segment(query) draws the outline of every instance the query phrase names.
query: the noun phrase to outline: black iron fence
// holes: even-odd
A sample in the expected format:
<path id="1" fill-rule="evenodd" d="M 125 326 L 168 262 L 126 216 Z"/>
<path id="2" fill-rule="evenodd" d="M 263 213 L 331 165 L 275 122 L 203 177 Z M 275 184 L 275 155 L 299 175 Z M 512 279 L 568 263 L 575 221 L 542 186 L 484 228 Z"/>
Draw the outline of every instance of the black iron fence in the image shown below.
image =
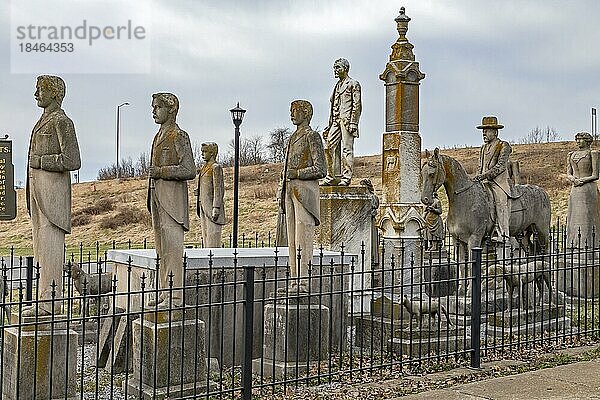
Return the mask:
<path id="1" fill-rule="evenodd" d="M 398 242 L 394 254 L 386 254 L 385 242 L 378 266 L 364 259 L 364 250 L 356 254 L 316 249 L 307 277 L 289 277 L 287 250 L 282 248 L 222 249 L 185 249 L 183 286 L 174 285 L 171 274 L 168 287 L 159 288 L 155 281 L 161 266 L 152 250 L 130 244 L 123 249 L 68 253 L 60 294 L 55 286 L 45 298 L 37 287 L 40 269 L 29 258 L 9 256 L 2 259 L 3 317 L 0 333 L 0 399 L 45 399 L 276 398 L 339 382 L 352 384 L 374 376 L 395 377 L 421 369 L 463 365 L 480 368 L 481 357 L 539 346 L 567 346 L 597 340 L 600 332 L 599 303 L 600 249 L 591 238 L 591 246 L 566 244 L 562 230 L 554 232 L 546 253 L 534 255 L 510 247 L 475 249 L 467 258 L 444 247 L 407 254 L 408 243 Z M 23 311 L 32 306 L 34 317 Z M 43 310 L 56 311 L 45 316 Z M 152 300 L 166 298 L 161 304 Z"/>

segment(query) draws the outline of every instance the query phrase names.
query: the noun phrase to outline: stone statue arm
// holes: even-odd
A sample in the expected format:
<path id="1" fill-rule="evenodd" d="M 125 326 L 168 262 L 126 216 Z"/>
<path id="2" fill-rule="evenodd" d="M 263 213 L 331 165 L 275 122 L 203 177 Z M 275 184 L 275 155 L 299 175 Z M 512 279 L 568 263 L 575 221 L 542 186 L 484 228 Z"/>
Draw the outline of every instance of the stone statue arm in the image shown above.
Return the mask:
<path id="1" fill-rule="evenodd" d="M 361 90 L 360 84 L 358 81 L 354 81 L 352 85 L 352 105 L 353 103 L 349 124 L 349 129 L 351 133 L 357 132 L 360 116 L 362 111 Z"/>
<path id="2" fill-rule="evenodd" d="M 430 211 L 437 215 L 441 215 L 443 211 L 441 206 L 441 202 L 437 199 L 431 204 L 431 206 L 426 207 L 428 211 Z"/>
<path id="3" fill-rule="evenodd" d="M 224 191 L 224 187 L 223 170 L 220 164 L 215 163 L 213 166 L 213 202 L 212 206 L 213 208 L 212 213 L 212 217 L 215 221 L 219 217 L 220 211 L 223 204 Z"/>
<path id="4" fill-rule="evenodd" d="M 569 152 L 568 154 L 567 161 L 567 178 L 570 182 L 574 184 L 576 179 L 577 179 L 574 175 L 573 167 L 571 161 L 571 157 L 572 159 L 573 152 Z"/>
<path id="5" fill-rule="evenodd" d="M 328 125 L 323 131 L 322 135 L 325 140 L 328 138 L 329 130 L 330 130 L 332 125 L 333 125 L 333 107 L 335 92 L 335 86 L 330 97 L 330 109 Z"/>
<path id="6" fill-rule="evenodd" d="M 178 159 L 178 163 L 175 165 L 169 165 L 160 167 L 160 172 L 158 178 L 166 180 L 181 180 L 179 181 L 195 179 L 196 173 L 196 169 L 191 145 L 189 137 L 187 133 L 183 131 L 180 131 L 175 142 L 175 148 Z"/>
<path id="7" fill-rule="evenodd" d="M 80 153 L 73 122 L 67 117 L 62 116 L 57 118 L 54 122 L 60 148 L 59 154 L 49 154 L 40 156 L 40 165 L 41 169 L 52 172 L 61 172 L 77 170 L 81 167 Z"/>
<path id="8" fill-rule="evenodd" d="M 501 148 L 497 163 L 493 166 L 486 172 L 483 175 L 485 179 L 492 180 L 496 177 L 502 173 L 507 170 L 508 162 L 510 155 L 512 151 L 510 144 L 507 142 L 502 142 Z"/>
<path id="9" fill-rule="evenodd" d="M 312 132 L 308 139 L 309 145 L 310 156 L 312 160 L 312 166 L 302 168 L 297 170 L 298 179 L 303 180 L 315 180 L 324 178 L 326 174 L 325 159 L 323 144 L 317 132 Z"/>

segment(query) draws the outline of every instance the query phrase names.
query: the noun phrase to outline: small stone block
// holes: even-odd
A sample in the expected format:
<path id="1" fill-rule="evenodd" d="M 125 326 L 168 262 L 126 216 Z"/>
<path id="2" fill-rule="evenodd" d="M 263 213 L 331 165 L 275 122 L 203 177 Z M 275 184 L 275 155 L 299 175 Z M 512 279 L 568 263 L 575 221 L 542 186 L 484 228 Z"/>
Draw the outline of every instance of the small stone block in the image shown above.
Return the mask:
<path id="1" fill-rule="evenodd" d="M 30 399 L 43 400 L 76 398 L 77 380 L 77 357 L 78 335 L 74 330 L 40 330 L 36 331 L 22 330 L 13 327 L 4 329 L 3 380 L 3 400 L 19 400 Z"/>
<path id="2" fill-rule="evenodd" d="M 305 304 L 298 304 L 290 306 L 279 304 L 267 304 L 264 308 L 264 350 L 263 354 L 265 358 L 274 358 L 274 361 L 293 363 L 297 361 L 303 363 L 323 360 L 327 358 L 329 347 L 329 308 L 323 305 Z"/>
<path id="3" fill-rule="evenodd" d="M 134 381 L 129 381 L 130 385 L 137 384 L 132 389 L 137 391 L 141 388 L 144 393 L 149 386 L 153 394 L 155 389 L 166 392 L 167 387 L 175 389 L 182 386 L 201 387 L 206 386 L 207 376 L 207 370 L 205 354 L 205 325 L 203 321 L 194 319 L 188 319 L 163 323 L 151 322 L 144 318 L 133 321 L 133 373 Z"/>

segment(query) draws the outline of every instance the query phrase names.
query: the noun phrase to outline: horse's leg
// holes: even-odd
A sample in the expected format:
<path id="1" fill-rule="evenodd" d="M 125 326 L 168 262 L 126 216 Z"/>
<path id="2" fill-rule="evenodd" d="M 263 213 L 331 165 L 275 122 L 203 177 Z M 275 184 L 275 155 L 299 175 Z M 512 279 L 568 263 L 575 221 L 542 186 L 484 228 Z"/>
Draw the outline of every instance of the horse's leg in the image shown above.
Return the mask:
<path id="1" fill-rule="evenodd" d="M 467 290 L 470 286 L 469 283 L 469 279 L 471 271 L 470 264 L 470 248 L 466 242 L 460 242 L 460 246 L 462 249 L 462 256 L 459 262 L 459 280 L 458 284 L 459 290 L 459 294 L 467 294 Z"/>

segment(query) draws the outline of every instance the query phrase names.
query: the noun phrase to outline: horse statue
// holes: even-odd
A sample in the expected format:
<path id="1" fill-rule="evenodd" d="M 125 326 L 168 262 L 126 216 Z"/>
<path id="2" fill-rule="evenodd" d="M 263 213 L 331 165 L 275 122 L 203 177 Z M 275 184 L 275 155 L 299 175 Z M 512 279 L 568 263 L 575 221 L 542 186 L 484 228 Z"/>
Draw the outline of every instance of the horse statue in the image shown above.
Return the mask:
<path id="1" fill-rule="evenodd" d="M 460 163 L 449 156 L 440 154 L 438 147 L 432 153 L 426 151 L 427 160 L 421 170 L 422 186 L 421 202 L 426 205 L 431 204 L 435 192 L 443 185 L 448 198 L 447 229 L 459 246 L 459 254 L 462 250 L 462 262 L 468 258 L 472 249 L 481 246 L 483 238 L 491 234 L 494 228 L 495 205 L 492 195 L 481 183 L 471 180 Z M 509 227 L 511 237 L 520 237 L 521 244 L 529 254 L 545 252 L 549 236 L 551 213 L 549 196 L 543 189 L 534 185 L 526 184 L 524 185 L 514 185 L 511 197 L 511 211 Z M 466 277 L 465 262 L 459 267 L 459 279 Z"/>

